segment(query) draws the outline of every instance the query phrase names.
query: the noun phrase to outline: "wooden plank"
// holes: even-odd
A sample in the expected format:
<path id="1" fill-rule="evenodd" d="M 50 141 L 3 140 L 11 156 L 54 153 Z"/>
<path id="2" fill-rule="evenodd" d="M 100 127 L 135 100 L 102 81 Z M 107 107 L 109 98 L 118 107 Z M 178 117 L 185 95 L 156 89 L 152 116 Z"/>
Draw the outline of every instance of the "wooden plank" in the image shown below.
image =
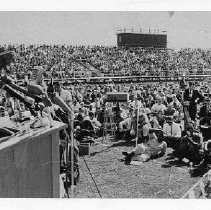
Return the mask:
<path id="1" fill-rule="evenodd" d="M 60 175 L 59 170 L 60 170 L 59 167 L 59 134 L 58 132 L 53 132 L 51 138 L 51 152 L 52 158 L 51 156 L 52 164 L 52 182 L 52 197 L 55 198 L 59 198 L 60 196 L 60 183 L 57 181 L 60 180 L 59 173 Z"/>

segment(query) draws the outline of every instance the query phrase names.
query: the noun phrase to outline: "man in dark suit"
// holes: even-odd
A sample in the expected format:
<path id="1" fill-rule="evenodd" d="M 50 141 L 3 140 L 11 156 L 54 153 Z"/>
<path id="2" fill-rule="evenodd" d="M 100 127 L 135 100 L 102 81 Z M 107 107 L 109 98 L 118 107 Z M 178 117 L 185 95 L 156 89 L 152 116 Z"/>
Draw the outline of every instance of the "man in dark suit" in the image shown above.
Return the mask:
<path id="1" fill-rule="evenodd" d="M 189 102 L 189 106 L 188 111 L 189 111 L 189 115 L 192 121 L 195 121 L 197 110 L 197 104 L 201 103 L 204 99 L 203 95 L 202 95 L 197 91 L 199 90 L 195 90 L 195 86 L 193 82 L 192 84 L 190 81 L 189 86 L 189 88 L 185 90 L 184 95 L 184 101 L 188 101 Z"/>

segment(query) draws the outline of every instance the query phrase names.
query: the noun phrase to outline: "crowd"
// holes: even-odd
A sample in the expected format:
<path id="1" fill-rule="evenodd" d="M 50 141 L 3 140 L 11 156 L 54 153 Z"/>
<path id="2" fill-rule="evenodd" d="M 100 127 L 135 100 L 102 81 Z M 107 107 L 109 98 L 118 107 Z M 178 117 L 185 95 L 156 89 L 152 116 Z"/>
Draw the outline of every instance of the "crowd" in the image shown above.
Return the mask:
<path id="1" fill-rule="evenodd" d="M 71 88 L 72 95 L 73 107 L 75 114 L 76 130 L 79 129 L 78 141 L 83 141 L 83 137 L 88 136 L 95 138 L 101 137 L 105 128 L 105 119 L 109 112 L 113 117 L 115 122 L 116 128 L 114 128 L 116 135 L 116 139 L 128 141 L 138 138 L 138 145 L 131 153 L 123 152 L 127 164 L 133 160 L 144 161 L 164 155 L 168 147 L 174 150 L 173 154 L 181 161 L 186 158 L 191 165 L 198 166 L 193 170 L 192 175 L 197 175 L 207 170 L 207 164 L 210 160 L 210 154 L 206 146 L 211 138 L 211 131 L 210 88 L 206 82 L 202 83 L 193 83 L 189 84 L 183 91 L 178 83 L 147 84 L 142 84 L 118 85 L 110 84 L 106 86 L 90 85 L 79 85 Z M 114 103 L 106 102 L 106 97 L 109 92 L 117 92 L 120 91 L 125 92 L 129 94 L 129 101 L 125 102 L 120 102 Z M 184 111 L 184 101 L 188 102 L 187 112 Z M 204 154 L 208 154 L 204 159 Z"/>
<path id="2" fill-rule="evenodd" d="M 84 142 L 96 143 L 99 138 L 104 136 L 105 126 L 111 126 L 115 133 L 116 139 L 131 141 L 136 138 L 137 145 L 132 152 L 123 152 L 126 163 L 136 160 L 145 162 L 152 158 L 159 157 L 165 155 L 167 148 L 173 149 L 175 157 L 181 162 L 185 157 L 192 164 L 196 166 L 194 173 L 199 174 L 207 170 L 207 166 L 211 159 L 210 151 L 210 141 L 211 137 L 210 132 L 211 125 L 210 98 L 210 88 L 207 82 L 190 83 L 185 87 L 181 88 L 181 84 L 174 82 L 153 83 L 147 84 L 140 83 L 134 84 L 115 84 L 111 82 L 106 85 L 74 84 L 63 88 L 59 82 L 54 83 L 55 90 L 67 105 L 71 107 L 74 113 L 74 124 L 75 138 L 79 143 Z M 131 75 L 166 76 L 177 75 L 179 70 L 186 73 L 199 72 L 210 68 L 211 62 L 210 57 L 211 51 L 198 49 L 184 49 L 177 51 L 166 49 L 151 49 L 133 48 L 127 49 L 123 48 L 94 46 L 95 47 L 55 45 L 53 46 L 43 45 L 39 46 L 11 45 L 6 48 L 13 51 L 15 55 L 13 62 L 5 69 L 7 74 L 15 76 L 18 79 L 25 75 L 32 76 L 32 69 L 37 66 L 41 66 L 45 69 L 49 69 L 53 78 L 79 77 L 86 77 L 100 75 L 108 76 L 121 75 L 133 76 Z M 1 91 L 0 103 L 1 107 L 11 116 L 14 109 L 16 101 L 10 97 L 7 93 Z M 106 101 L 109 92 L 125 92 L 128 96 L 129 101 L 112 103 Z M 108 117 L 112 122 L 105 123 L 105 118 Z M 44 78 L 48 76 L 48 70 L 43 74 Z M 187 103 L 187 109 L 185 112 L 184 105 L 185 100 Z"/>
<path id="3" fill-rule="evenodd" d="M 177 75 L 181 73 L 200 73 L 205 70 L 210 69 L 211 65 L 211 50 L 193 49 L 182 49 L 178 51 L 171 49 L 156 49 L 150 48 L 146 49 L 140 48 L 125 48 L 97 46 L 82 46 L 60 45 L 27 45 L 29 46 L 23 45 L 4 45 L 5 50 L 10 50 L 14 52 L 15 56 L 14 62 L 12 62 L 10 66 L 7 66 L 7 72 L 12 75 L 17 76 L 18 79 L 24 79 L 25 74 L 30 75 L 31 70 L 36 66 L 50 67 L 54 78 L 75 78 L 99 76 L 132 76 L 136 75 L 141 76 L 166 76 Z M 48 74 L 44 75 L 47 79 Z"/>

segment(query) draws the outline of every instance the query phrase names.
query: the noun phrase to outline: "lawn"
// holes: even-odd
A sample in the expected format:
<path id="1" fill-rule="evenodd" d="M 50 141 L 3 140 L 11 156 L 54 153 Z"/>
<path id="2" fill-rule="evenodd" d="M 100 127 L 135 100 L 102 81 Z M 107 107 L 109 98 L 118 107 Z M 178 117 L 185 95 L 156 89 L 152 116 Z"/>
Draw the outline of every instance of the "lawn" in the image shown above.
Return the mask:
<path id="1" fill-rule="evenodd" d="M 192 178 L 188 172 L 189 168 L 186 164 L 179 164 L 176 160 L 171 158 L 171 149 L 168 149 L 165 156 L 157 159 L 151 160 L 138 166 L 134 165 L 126 165 L 122 160 L 123 156 L 120 152 L 125 151 L 130 151 L 135 145 L 134 141 L 127 143 L 124 141 L 112 142 L 108 140 L 97 145 L 91 146 L 89 155 L 80 158 L 80 171 L 81 175 L 80 180 L 75 189 L 75 197 L 78 198 L 152 198 L 181 198 L 200 178 Z"/>

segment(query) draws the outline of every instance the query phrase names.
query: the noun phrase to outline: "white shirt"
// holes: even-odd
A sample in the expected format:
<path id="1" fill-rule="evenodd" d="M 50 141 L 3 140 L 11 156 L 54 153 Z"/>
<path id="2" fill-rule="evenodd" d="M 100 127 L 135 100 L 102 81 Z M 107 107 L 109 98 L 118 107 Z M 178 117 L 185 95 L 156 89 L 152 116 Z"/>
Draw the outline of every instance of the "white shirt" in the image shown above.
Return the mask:
<path id="1" fill-rule="evenodd" d="M 146 115 L 151 113 L 151 110 L 148 108 L 143 108 L 143 113 L 147 114 Z"/>
<path id="2" fill-rule="evenodd" d="M 138 106 L 139 109 L 143 107 L 143 103 L 142 105 L 141 101 L 134 101 L 130 103 L 132 104 L 131 105 L 135 108 L 137 108 Z"/>
<path id="3" fill-rule="evenodd" d="M 120 122 L 119 124 L 120 130 L 121 130 L 125 129 L 123 127 L 124 124 L 126 128 L 126 130 L 130 130 L 131 128 L 132 119 L 130 117 L 126 119 L 125 120 Z"/>
<path id="4" fill-rule="evenodd" d="M 122 119 L 126 119 L 128 117 L 128 113 L 127 115 L 126 110 L 122 109 L 121 112 L 120 116 L 121 116 Z"/>
<path id="5" fill-rule="evenodd" d="M 163 127 L 164 135 L 167 136 L 177 137 L 181 137 L 181 130 L 180 125 L 174 122 L 173 121 L 172 125 L 170 125 L 167 123 L 165 123 Z"/>
<path id="6" fill-rule="evenodd" d="M 68 106 L 69 104 L 72 100 L 72 98 L 71 93 L 67 90 L 62 89 L 61 93 L 59 95 L 64 101 Z"/>
<path id="7" fill-rule="evenodd" d="M 153 105 L 151 109 L 153 111 L 151 112 L 156 112 L 156 113 L 160 111 L 164 112 L 165 109 L 166 111 L 166 106 L 164 104 L 160 104 L 160 105 L 157 103 Z"/>

